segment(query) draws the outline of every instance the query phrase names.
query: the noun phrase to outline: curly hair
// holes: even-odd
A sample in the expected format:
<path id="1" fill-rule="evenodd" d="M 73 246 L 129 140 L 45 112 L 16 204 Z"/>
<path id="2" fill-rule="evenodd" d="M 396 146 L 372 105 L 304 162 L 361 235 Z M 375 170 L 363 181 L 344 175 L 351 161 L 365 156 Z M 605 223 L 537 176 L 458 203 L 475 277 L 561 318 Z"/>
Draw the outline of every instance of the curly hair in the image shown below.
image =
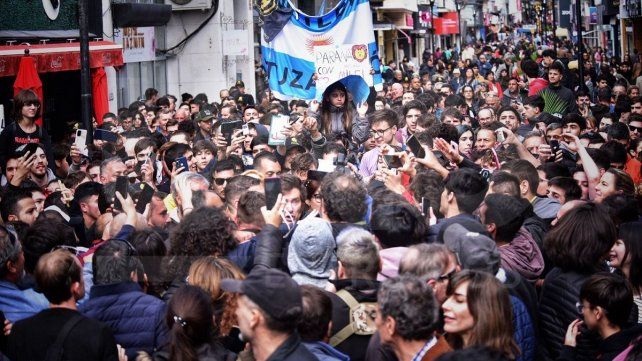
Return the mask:
<path id="1" fill-rule="evenodd" d="M 215 321 L 217 328 L 218 336 L 228 336 L 234 325 L 238 324 L 235 314 L 237 304 L 238 294 L 223 291 L 220 286 L 222 279 L 231 279 L 242 280 L 246 278 L 241 270 L 233 263 L 227 259 L 209 256 L 197 260 L 191 266 L 189 270 L 189 284 L 202 288 L 210 295 L 214 309 Z"/>
<path id="2" fill-rule="evenodd" d="M 324 204 L 325 210 L 330 220 L 334 222 L 342 222 L 355 223 L 364 219 L 366 212 L 366 199 L 367 193 L 365 188 L 357 179 L 350 175 L 346 175 L 339 172 L 335 172 L 324 177 L 321 187 L 321 194 Z"/>
<path id="3" fill-rule="evenodd" d="M 382 283 L 377 296 L 380 313 L 383 319 L 390 317 L 395 320 L 395 333 L 405 340 L 425 340 L 430 339 L 438 327 L 439 313 L 439 307 L 430 286 L 419 278 L 411 275 L 405 275 L 395 278 L 389 279 Z"/>
<path id="4" fill-rule="evenodd" d="M 171 281 L 186 276 L 191 265 L 196 260 L 204 256 L 224 256 L 235 248 L 237 244 L 232 234 L 233 224 L 221 209 L 205 207 L 201 207 L 188 214 L 174 230 L 170 235 L 170 247 L 166 267 L 166 280 Z"/>

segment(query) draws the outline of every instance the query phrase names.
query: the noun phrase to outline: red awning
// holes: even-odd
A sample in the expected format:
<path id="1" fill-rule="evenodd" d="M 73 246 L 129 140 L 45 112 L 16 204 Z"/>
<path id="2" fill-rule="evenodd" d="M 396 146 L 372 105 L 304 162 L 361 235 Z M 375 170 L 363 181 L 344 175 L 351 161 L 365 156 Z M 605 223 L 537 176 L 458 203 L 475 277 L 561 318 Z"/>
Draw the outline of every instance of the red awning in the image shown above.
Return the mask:
<path id="1" fill-rule="evenodd" d="M 20 61 L 24 54 L 24 50 L 28 48 L 31 56 L 34 59 L 38 73 L 78 70 L 80 69 L 80 45 L 77 41 L 73 43 L 66 43 L 42 45 L 22 45 L 0 46 L 0 77 L 5 76 L 16 76 L 18 72 Z M 94 41 L 90 43 L 90 68 L 96 68 L 110 66 L 123 66 L 123 61 L 122 46 L 108 41 Z"/>

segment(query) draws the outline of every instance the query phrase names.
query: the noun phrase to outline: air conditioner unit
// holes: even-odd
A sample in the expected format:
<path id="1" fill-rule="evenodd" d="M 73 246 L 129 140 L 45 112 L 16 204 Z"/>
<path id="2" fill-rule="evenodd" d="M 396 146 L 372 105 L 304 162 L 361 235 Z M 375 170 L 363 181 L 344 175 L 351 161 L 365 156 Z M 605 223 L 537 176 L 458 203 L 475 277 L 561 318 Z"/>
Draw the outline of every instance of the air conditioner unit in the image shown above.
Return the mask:
<path id="1" fill-rule="evenodd" d="M 211 9 L 212 5 L 212 0 L 165 0 L 165 3 L 172 6 L 173 11 L 198 10 L 207 10 Z"/>

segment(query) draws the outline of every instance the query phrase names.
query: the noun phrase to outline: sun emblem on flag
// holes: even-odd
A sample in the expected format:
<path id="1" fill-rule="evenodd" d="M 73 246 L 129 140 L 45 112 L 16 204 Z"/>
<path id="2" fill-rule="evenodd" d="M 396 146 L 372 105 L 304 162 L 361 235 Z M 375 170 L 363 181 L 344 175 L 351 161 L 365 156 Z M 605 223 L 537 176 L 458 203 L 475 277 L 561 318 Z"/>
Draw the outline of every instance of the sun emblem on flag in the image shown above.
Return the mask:
<path id="1" fill-rule="evenodd" d="M 332 45 L 335 41 L 330 37 L 324 34 L 322 35 L 314 35 L 313 37 L 306 40 L 306 49 L 307 47 L 309 53 L 312 54 L 314 53 L 314 48 L 315 46 L 319 46 Z"/>
<path id="2" fill-rule="evenodd" d="M 352 46 L 352 52 L 353 58 L 359 62 L 361 62 L 367 58 L 368 54 L 366 45 L 360 44 L 362 45 L 356 45 Z"/>

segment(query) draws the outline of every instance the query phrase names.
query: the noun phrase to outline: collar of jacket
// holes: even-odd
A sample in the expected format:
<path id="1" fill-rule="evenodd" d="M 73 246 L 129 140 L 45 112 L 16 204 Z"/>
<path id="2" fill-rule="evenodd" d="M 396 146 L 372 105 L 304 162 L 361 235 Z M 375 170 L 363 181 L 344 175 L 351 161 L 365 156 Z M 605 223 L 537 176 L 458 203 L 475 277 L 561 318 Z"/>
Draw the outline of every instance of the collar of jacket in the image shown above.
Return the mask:
<path id="1" fill-rule="evenodd" d="M 90 298 L 127 293 L 134 292 L 142 292 L 141 287 L 136 283 L 129 281 L 125 282 L 100 285 L 94 285 L 91 289 L 90 294 Z"/>
<path id="2" fill-rule="evenodd" d="M 274 361 L 286 359 L 290 354 L 294 352 L 301 343 L 301 340 L 299 335 L 296 331 L 288 337 L 268 358 L 266 361 Z"/>
<path id="3" fill-rule="evenodd" d="M 371 290 L 376 292 L 379 288 L 380 282 L 375 279 L 374 280 L 360 279 L 340 279 L 336 280 L 330 280 L 330 282 L 334 284 L 337 290 L 337 291 L 346 288 L 359 291 L 366 291 Z"/>

